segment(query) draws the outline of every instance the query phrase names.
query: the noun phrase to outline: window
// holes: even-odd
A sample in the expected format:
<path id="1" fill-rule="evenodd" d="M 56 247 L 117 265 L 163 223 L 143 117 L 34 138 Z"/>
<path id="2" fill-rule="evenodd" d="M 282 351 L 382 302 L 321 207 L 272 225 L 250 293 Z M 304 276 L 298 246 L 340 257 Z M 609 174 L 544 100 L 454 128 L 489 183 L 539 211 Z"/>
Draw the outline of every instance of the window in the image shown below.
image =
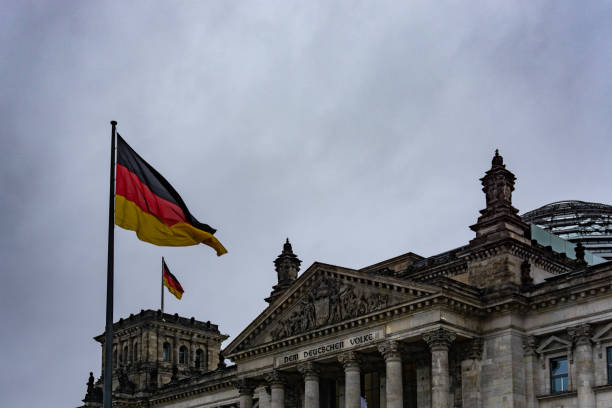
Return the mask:
<path id="1" fill-rule="evenodd" d="M 551 389 L 551 393 L 556 393 L 561 392 L 568 391 L 568 362 L 566 357 L 560 357 L 551 359 L 550 360 Z"/>
<path id="2" fill-rule="evenodd" d="M 608 384 L 612 384 L 612 347 L 609 347 L 605 350 L 607 350 L 607 366 L 608 380 Z"/>
<path id="3" fill-rule="evenodd" d="M 182 364 L 186 364 L 187 362 L 187 349 L 185 346 L 181 346 L 179 350 L 179 363 Z"/>
<path id="4" fill-rule="evenodd" d="M 135 364 L 138 360 L 138 342 L 135 341 L 133 344 L 133 361 Z"/>
<path id="5" fill-rule="evenodd" d="M 128 345 L 124 346 L 122 356 L 122 363 L 127 363 L 128 361 L 128 348 L 127 346 Z"/>
<path id="6" fill-rule="evenodd" d="M 196 351 L 195 366 L 197 368 L 203 368 L 204 357 L 203 350 L 199 349 Z"/>
<path id="7" fill-rule="evenodd" d="M 115 347 L 113 350 L 113 363 L 114 367 L 118 367 L 118 361 L 117 350 Z"/>
<path id="8" fill-rule="evenodd" d="M 162 357 L 163 361 L 170 361 L 170 345 L 169 343 L 165 343 L 163 344 L 162 353 Z"/>

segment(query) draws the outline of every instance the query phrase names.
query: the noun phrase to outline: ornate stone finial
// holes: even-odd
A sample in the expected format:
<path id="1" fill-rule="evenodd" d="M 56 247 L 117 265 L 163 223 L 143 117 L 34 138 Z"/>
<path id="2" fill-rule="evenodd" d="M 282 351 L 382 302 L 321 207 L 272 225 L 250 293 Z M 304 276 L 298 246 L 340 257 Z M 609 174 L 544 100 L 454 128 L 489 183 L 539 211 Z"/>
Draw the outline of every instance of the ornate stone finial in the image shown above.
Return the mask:
<path id="1" fill-rule="evenodd" d="M 273 370 L 273 371 L 266 374 L 265 373 L 265 378 L 268 383 L 272 386 L 277 385 L 282 385 L 286 384 L 286 379 L 284 375 L 279 371 L 277 370 Z"/>
<path id="2" fill-rule="evenodd" d="M 301 260 L 294 254 L 288 238 L 284 244 L 282 252 L 274 261 L 278 279 L 278 284 L 273 287 L 273 290 L 269 297 L 270 298 L 265 299 L 269 304 L 278 297 L 290 286 L 292 282 L 296 280 L 300 268 Z"/>
<path id="3" fill-rule="evenodd" d="M 277 258 L 274 262 L 276 271 L 277 271 L 279 284 L 288 281 L 292 281 L 297 278 L 297 274 L 299 270 L 301 262 L 293 252 L 292 247 L 290 243 L 288 237 L 283 247 L 283 251 Z"/>
<path id="4" fill-rule="evenodd" d="M 401 346 L 399 342 L 394 340 L 390 340 L 379 344 L 378 346 L 378 350 L 383 356 L 385 360 L 401 360 Z"/>
<path id="5" fill-rule="evenodd" d="M 501 166 L 505 167 L 503 164 L 503 157 L 499 155 L 499 152 L 497 148 L 495 151 L 495 154 L 492 160 L 492 167 Z"/>
<path id="6" fill-rule="evenodd" d="M 575 249 L 576 259 L 579 262 L 586 264 L 585 257 L 585 249 L 582 243 L 580 242 L 579 241 L 576 245 Z"/>
<path id="7" fill-rule="evenodd" d="M 569 335 L 572 339 L 575 344 L 578 345 L 590 344 L 591 339 L 592 329 L 589 324 L 582 324 L 577 326 L 571 327 L 567 329 Z"/>
<path id="8" fill-rule="evenodd" d="M 529 336 L 524 339 L 523 346 L 524 354 L 527 356 L 535 356 L 536 352 L 537 345 L 536 340 L 534 336 Z"/>
<path id="9" fill-rule="evenodd" d="M 360 360 L 359 356 L 356 352 L 352 351 L 348 351 L 338 355 L 338 361 L 344 366 L 345 370 L 350 369 L 359 369 Z"/>
<path id="10" fill-rule="evenodd" d="M 318 377 L 320 373 L 320 368 L 316 363 L 312 362 L 307 362 L 300 364 L 297 366 L 297 370 L 304 376 L 305 380 L 318 378 Z"/>
<path id="11" fill-rule="evenodd" d="M 450 331 L 443 328 L 440 328 L 423 334 L 423 339 L 428 345 L 432 351 L 438 349 L 444 349 L 448 350 L 451 344 L 456 338 L 456 334 Z"/>

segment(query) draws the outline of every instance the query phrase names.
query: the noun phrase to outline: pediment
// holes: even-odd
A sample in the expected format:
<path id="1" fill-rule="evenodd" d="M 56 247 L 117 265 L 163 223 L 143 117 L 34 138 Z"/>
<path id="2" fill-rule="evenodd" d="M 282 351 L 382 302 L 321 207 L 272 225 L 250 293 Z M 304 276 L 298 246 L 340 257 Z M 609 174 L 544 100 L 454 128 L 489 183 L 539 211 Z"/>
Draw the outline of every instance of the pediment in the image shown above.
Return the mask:
<path id="1" fill-rule="evenodd" d="M 612 323 L 608 323 L 608 324 L 602 327 L 598 330 L 597 331 L 593 337 L 593 341 L 598 342 L 600 342 L 612 339 Z"/>
<path id="2" fill-rule="evenodd" d="M 440 289 L 433 286 L 382 276 L 376 276 L 350 269 L 315 262 L 282 296 L 277 299 L 224 350 L 227 356 L 235 352 L 304 335 L 324 328 L 337 326 L 363 316 L 383 310 L 390 307 L 438 292 Z"/>
<path id="3" fill-rule="evenodd" d="M 561 350 L 565 350 L 571 348 L 572 343 L 566 340 L 560 338 L 556 336 L 551 336 L 544 341 L 542 343 L 536 350 L 539 354 L 555 352 Z"/>

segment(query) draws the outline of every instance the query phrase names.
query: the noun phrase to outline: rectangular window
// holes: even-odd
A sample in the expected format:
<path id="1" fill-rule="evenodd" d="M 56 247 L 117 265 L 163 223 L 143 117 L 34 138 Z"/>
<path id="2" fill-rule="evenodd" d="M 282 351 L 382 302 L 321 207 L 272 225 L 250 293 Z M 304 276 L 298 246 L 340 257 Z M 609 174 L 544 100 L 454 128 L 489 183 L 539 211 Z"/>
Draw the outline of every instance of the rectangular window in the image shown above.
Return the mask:
<path id="1" fill-rule="evenodd" d="M 556 393 L 561 392 L 568 391 L 568 362 L 566 357 L 560 357 L 551 359 L 550 360 L 551 391 L 551 393 Z"/>
<path id="2" fill-rule="evenodd" d="M 607 350 L 607 366 L 608 380 L 608 384 L 612 384 L 612 347 L 608 347 Z"/>

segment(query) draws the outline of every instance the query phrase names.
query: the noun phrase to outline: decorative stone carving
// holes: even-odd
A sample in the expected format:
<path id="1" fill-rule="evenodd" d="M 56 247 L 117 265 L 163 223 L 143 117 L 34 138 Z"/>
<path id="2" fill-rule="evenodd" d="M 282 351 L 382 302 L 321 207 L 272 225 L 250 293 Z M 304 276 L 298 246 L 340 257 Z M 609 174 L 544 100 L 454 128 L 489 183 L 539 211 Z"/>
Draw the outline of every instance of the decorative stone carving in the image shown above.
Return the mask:
<path id="1" fill-rule="evenodd" d="M 583 324 L 577 326 L 571 327 L 567 329 L 569 335 L 573 341 L 577 345 L 586 344 L 590 344 L 592 331 L 590 324 Z"/>
<path id="2" fill-rule="evenodd" d="M 310 330 L 385 308 L 389 305 L 389 295 L 376 292 L 368 292 L 358 289 L 354 286 L 325 276 L 312 288 L 293 310 L 287 318 L 280 320 L 276 327 L 270 331 L 274 341 L 287 337 L 290 337 Z"/>
<path id="3" fill-rule="evenodd" d="M 521 265 L 521 284 L 527 286 L 532 285 L 533 283 L 533 279 L 531 275 L 531 265 L 526 259 Z"/>
<path id="4" fill-rule="evenodd" d="M 534 336 L 529 336 L 524 339 L 523 345 L 524 355 L 527 356 L 535 356 L 536 354 L 536 340 Z"/>
<path id="5" fill-rule="evenodd" d="M 350 368 L 359 367 L 360 361 L 359 355 L 355 352 L 353 351 L 349 351 L 343 353 L 338 356 L 338 361 L 343 365 L 345 369 Z"/>
<path id="6" fill-rule="evenodd" d="M 119 393 L 132 394 L 136 391 L 136 384 L 129 379 L 127 372 L 125 368 L 120 368 L 117 374 L 119 385 L 117 390 Z"/>
<path id="7" fill-rule="evenodd" d="M 265 374 L 265 378 L 269 385 L 285 385 L 286 383 L 286 379 L 284 375 L 279 371 L 277 370 L 273 370 L 272 372 Z"/>
<path id="8" fill-rule="evenodd" d="M 442 348 L 448 349 L 453 341 L 456 339 L 456 334 L 452 332 L 442 328 L 440 328 L 423 334 L 423 339 L 428 345 L 432 350 Z"/>
<path id="9" fill-rule="evenodd" d="M 300 364 L 297 366 L 297 370 L 303 375 L 306 380 L 312 377 L 313 378 L 318 378 L 320 372 L 320 368 L 319 367 L 316 363 L 312 362 L 307 362 Z"/>
<path id="10" fill-rule="evenodd" d="M 245 378 L 243 378 L 232 382 L 232 385 L 237 389 L 238 389 L 240 395 L 246 395 L 251 396 L 256 386 L 257 385 L 250 380 Z"/>
<path id="11" fill-rule="evenodd" d="M 401 345 L 398 341 L 390 340 L 382 343 L 378 345 L 378 350 L 383 356 L 385 360 L 396 359 L 401 360 Z"/>

